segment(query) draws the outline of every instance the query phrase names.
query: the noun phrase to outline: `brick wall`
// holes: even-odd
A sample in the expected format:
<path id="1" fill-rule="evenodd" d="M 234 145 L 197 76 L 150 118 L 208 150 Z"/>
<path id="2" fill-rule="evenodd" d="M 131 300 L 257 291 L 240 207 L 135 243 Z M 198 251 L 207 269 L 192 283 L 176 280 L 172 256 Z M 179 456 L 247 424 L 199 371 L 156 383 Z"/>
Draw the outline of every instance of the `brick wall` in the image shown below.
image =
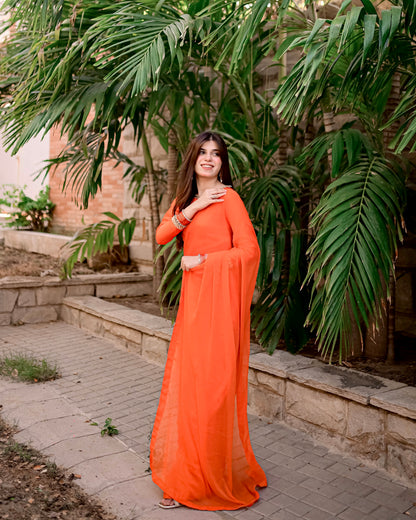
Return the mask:
<path id="1" fill-rule="evenodd" d="M 49 180 L 50 190 L 50 198 L 56 205 L 54 212 L 52 227 L 53 232 L 71 234 L 84 226 L 100 220 L 105 217 L 101 214 L 105 211 L 111 211 L 121 218 L 123 217 L 124 183 L 122 178 L 123 174 L 123 167 L 121 164 L 115 169 L 113 161 L 108 161 L 103 168 L 102 190 L 98 192 L 95 198 L 91 201 L 87 210 L 81 210 L 74 201 L 74 197 L 68 189 L 64 194 L 62 188 L 63 179 L 62 170 L 58 168 Z M 50 132 L 50 157 L 54 157 L 58 156 L 65 144 L 60 135 L 59 129 L 55 129 Z"/>

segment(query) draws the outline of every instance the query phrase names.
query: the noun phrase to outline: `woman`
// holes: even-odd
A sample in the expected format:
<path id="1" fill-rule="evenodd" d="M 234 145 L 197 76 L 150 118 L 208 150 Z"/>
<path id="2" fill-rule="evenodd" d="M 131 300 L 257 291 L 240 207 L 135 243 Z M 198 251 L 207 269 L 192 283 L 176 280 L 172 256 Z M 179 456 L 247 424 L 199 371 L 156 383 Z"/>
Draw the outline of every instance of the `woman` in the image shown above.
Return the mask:
<path id="1" fill-rule="evenodd" d="M 200 510 L 231 510 L 252 505 L 259 497 L 256 486 L 267 486 L 265 474 L 256 461 L 250 444 L 247 417 L 247 381 L 250 335 L 250 307 L 259 261 L 259 249 L 254 231 L 243 203 L 236 192 L 232 190 L 227 148 L 221 137 L 213 132 L 204 132 L 195 138 L 189 147 L 181 169 L 176 198 L 157 229 L 156 236 L 158 244 L 165 244 L 175 237 L 184 250 L 181 266 L 183 270 L 182 292 L 176 322 L 169 349 L 161 395 L 152 435 L 150 461 L 153 480 L 164 492 L 164 499 L 158 504 L 166 509 L 183 505 Z"/>

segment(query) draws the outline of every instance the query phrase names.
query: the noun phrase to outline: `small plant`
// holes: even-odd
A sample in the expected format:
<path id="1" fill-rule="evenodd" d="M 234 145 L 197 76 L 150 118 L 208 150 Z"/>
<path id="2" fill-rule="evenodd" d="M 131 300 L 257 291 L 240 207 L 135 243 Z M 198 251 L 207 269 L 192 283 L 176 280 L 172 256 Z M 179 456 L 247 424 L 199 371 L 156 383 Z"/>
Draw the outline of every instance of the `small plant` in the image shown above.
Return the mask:
<path id="1" fill-rule="evenodd" d="M 36 231 L 46 231 L 52 218 L 52 213 L 56 205 L 49 200 L 49 186 L 40 191 L 36 199 L 33 199 L 25 194 L 23 189 L 10 185 L 10 189 L 3 189 L 3 196 L 0 200 L 0 205 L 10 209 L 7 226 L 19 229 L 30 229 Z"/>
<path id="2" fill-rule="evenodd" d="M 116 435 L 120 432 L 119 431 L 112 423 L 112 419 L 108 417 L 105 421 L 104 426 L 101 430 L 101 436 L 107 435 L 111 436 Z"/>
<path id="3" fill-rule="evenodd" d="M 67 243 L 64 247 L 69 250 L 70 256 L 65 260 L 62 270 L 62 278 L 71 278 L 73 267 L 77 261 L 82 261 L 87 258 L 90 259 L 97 253 L 104 253 L 112 250 L 116 233 L 121 250 L 121 255 L 124 256 L 128 245 L 132 240 L 136 224 L 136 220 L 133 218 L 122 220 L 114 214 L 110 212 L 103 213 L 109 220 L 104 220 L 90 225 L 75 234 Z"/>
<path id="4" fill-rule="evenodd" d="M 29 355 L 23 353 L 23 354 L 7 354 L 0 358 L 0 375 L 3 375 L 19 379 L 20 381 L 33 382 L 42 382 L 57 379 L 59 375 L 56 365 L 52 366 L 45 360 L 39 360 Z"/>
<path id="5" fill-rule="evenodd" d="M 22 461 L 27 462 L 32 462 L 39 457 L 39 452 L 31 448 L 24 444 L 21 444 L 13 440 L 9 440 L 9 441 L 3 449 L 3 453 L 8 456 L 18 456 Z"/>

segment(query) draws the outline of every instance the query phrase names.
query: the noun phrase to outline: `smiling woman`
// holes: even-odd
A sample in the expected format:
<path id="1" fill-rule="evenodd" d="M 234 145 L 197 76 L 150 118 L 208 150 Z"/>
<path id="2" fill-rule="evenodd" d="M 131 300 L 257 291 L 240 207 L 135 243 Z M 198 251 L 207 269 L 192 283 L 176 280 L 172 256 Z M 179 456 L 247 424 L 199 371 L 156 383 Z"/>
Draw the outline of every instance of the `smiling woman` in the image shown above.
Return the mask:
<path id="1" fill-rule="evenodd" d="M 156 235 L 158 242 L 163 244 L 180 235 L 184 249 L 182 290 L 178 313 L 167 360 L 163 385 L 151 443 L 151 465 L 153 481 L 164 491 L 164 497 L 159 505 L 165 509 L 181 505 L 203 510 L 231 510 L 252 505 L 260 496 L 255 486 L 267 486 L 265 474 L 256 461 L 250 444 L 247 417 L 247 383 L 250 331 L 250 307 L 259 260 L 259 249 L 254 231 L 245 208 L 239 196 L 231 187 L 227 150 L 224 141 L 216 134 L 205 132 L 196 138 L 191 144 L 182 167 L 177 197 L 164 217 Z"/>

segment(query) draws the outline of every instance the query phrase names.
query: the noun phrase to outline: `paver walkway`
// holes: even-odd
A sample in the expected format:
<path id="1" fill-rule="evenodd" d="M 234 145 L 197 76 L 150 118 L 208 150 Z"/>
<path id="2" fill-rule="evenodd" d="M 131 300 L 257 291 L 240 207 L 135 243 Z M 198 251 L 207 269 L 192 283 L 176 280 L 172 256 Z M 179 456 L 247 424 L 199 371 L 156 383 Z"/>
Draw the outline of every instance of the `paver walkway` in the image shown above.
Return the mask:
<path id="1" fill-rule="evenodd" d="M 354 459 L 330 451 L 324 446 L 316 443 L 306 435 L 277 422 L 273 423 L 254 417 L 249 418 L 251 437 L 254 451 L 268 478 L 269 486 L 260 491 L 260 501 L 250 508 L 231 512 L 200 512 L 184 508 L 164 511 L 155 506 L 162 493 L 152 482 L 148 470 L 149 441 L 163 374 L 163 368 L 147 362 L 135 354 L 121 350 L 113 343 L 61 322 L 15 327 L 0 327 L 0 352 L 27 352 L 57 363 L 62 375 L 61 379 L 40 385 L 31 385 L 0 380 L 0 399 L 6 419 L 16 421 L 21 429 L 16 440 L 28 441 L 54 458 L 59 463 L 82 476 L 78 483 L 88 492 L 107 502 L 123 520 L 159 520 L 163 519 L 204 520 L 234 519 L 243 520 L 328 520 L 394 520 L 416 518 L 416 490 L 407 487 L 384 472 L 365 465 Z M 116 438 L 101 437 L 98 428 L 85 421 L 90 419 L 102 426 L 108 416 L 121 432 Z"/>

